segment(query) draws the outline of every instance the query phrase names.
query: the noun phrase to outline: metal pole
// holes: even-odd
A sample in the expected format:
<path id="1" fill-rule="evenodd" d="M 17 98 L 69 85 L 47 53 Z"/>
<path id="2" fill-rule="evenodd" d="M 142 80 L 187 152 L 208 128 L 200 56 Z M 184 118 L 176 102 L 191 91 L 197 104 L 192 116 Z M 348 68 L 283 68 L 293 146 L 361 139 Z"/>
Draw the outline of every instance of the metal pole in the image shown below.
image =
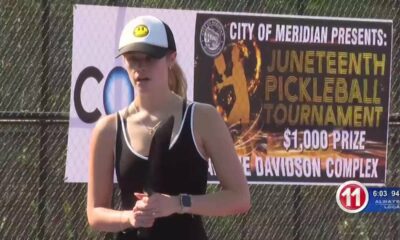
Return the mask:
<path id="1" fill-rule="evenodd" d="M 46 211 L 46 201 L 47 185 L 46 187 L 47 171 L 46 166 L 49 160 L 46 154 L 46 144 L 48 141 L 48 135 L 46 131 L 47 125 L 42 123 L 40 126 L 39 163 L 38 168 L 39 172 L 39 176 L 38 203 L 38 220 L 36 228 L 37 230 L 37 239 L 46 239 L 45 234 L 45 227 L 49 223 L 45 223 Z M 48 54 L 49 40 L 49 19 L 50 5 L 47 0 L 42 0 L 41 3 L 42 14 L 41 17 L 41 32 L 42 42 L 41 49 L 42 57 L 41 61 L 42 73 L 41 77 L 40 102 L 40 111 L 47 112 L 46 106 L 48 103 L 48 88 L 49 58 Z"/>
<path id="2" fill-rule="evenodd" d="M 298 0 L 297 3 L 298 15 L 304 15 L 305 8 L 307 4 L 307 0 Z"/>
<path id="3" fill-rule="evenodd" d="M 294 211 L 293 216 L 293 226 L 294 224 L 293 233 L 293 239 L 296 240 L 300 239 L 300 233 L 301 221 L 300 223 L 301 215 L 300 207 L 301 195 L 301 188 L 300 186 L 296 186 L 293 195 L 293 207 Z"/>

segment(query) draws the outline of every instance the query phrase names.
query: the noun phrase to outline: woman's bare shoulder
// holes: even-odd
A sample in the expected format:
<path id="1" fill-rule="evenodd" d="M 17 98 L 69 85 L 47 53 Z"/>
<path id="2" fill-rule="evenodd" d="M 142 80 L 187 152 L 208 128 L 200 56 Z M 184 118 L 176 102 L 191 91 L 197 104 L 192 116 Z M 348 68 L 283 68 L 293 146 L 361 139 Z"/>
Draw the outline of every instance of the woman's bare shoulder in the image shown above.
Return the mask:
<path id="1" fill-rule="evenodd" d="M 196 102 L 195 101 L 194 118 L 206 123 L 210 123 L 210 121 L 219 121 L 222 119 L 220 115 L 215 107 L 209 104 Z"/>
<path id="2" fill-rule="evenodd" d="M 96 135 L 99 137 L 105 137 L 110 138 L 116 135 L 117 127 L 117 114 L 109 114 L 111 115 L 102 116 L 97 122 L 93 130 L 93 133 L 96 137 Z"/>
<path id="3" fill-rule="evenodd" d="M 210 104 L 198 102 L 193 102 L 193 103 L 195 106 L 195 112 L 197 112 L 201 115 L 202 114 L 216 114 L 217 112 L 215 107 Z"/>
<path id="4" fill-rule="evenodd" d="M 194 120 L 196 123 L 194 128 L 196 133 L 200 135 L 204 139 L 213 138 L 226 128 L 226 125 L 222 117 L 215 107 L 209 104 L 195 102 Z"/>

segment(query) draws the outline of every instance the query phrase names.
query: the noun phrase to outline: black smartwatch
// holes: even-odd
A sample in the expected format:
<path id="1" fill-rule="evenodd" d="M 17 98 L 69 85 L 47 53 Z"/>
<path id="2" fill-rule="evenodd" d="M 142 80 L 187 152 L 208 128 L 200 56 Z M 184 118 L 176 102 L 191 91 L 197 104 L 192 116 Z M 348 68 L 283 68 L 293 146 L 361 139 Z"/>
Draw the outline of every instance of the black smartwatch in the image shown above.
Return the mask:
<path id="1" fill-rule="evenodd" d="M 180 199 L 181 210 L 180 212 L 181 214 L 186 213 L 188 213 L 192 205 L 191 198 L 191 196 L 187 194 L 181 194 L 179 195 Z"/>

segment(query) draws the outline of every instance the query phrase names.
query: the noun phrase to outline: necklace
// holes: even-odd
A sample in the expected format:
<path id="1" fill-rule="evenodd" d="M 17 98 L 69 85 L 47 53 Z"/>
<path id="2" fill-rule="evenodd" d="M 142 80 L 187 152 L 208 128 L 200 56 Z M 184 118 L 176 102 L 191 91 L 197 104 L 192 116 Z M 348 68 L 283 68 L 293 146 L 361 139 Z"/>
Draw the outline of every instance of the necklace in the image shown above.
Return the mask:
<path id="1" fill-rule="evenodd" d="M 161 121 L 160 121 L 155 125 L 152 127 L 150 127 L 143 123 L 143 122 L 141 119 L 139 120 L 141 125 L 145 128 L 146 128 L 149 134 L 150 135 L 152 136 L 155 132 L 161 123 Z M 132 104 L 134 105 L 135 112 L 138 113 L 139 113 L 139 109 L 137 108 L 136 104 Z"/>

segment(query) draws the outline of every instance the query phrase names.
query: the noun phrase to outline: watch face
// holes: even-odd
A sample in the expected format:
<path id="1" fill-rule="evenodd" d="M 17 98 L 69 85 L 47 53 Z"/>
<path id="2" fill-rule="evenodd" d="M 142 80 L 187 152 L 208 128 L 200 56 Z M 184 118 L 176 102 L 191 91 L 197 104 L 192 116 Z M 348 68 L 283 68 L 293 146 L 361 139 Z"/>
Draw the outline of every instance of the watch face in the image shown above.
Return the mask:
<path id="1" fill-rule="evenodd" d="M 182 203 L 183 207 L 191 207 L 191 197 L 188 195 L 182 195 Z"/>

